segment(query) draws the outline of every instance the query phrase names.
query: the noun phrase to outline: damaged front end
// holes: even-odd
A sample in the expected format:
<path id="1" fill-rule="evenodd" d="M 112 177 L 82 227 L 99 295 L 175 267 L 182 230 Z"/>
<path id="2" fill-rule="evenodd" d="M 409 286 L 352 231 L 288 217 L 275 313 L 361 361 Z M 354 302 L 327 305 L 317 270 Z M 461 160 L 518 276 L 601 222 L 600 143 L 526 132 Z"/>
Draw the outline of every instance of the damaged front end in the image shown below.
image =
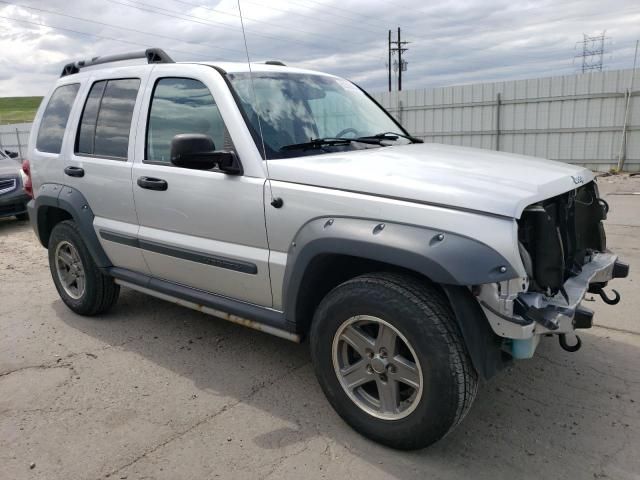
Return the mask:
<path id="1" fill-rule="evenodd" d="M 581 344 L 568 345 L 565 335 L 581 328 L 591 328 L 593 312 L 580 304 L 587 292 L 599 294 L 607 304 L 616 304 L 621 296 L 614 290 L 615 297 L 610 298 L 603 292 L 609 280 L 628 276 L 628 265 L 620 261 L 616 255 L 606 249 L 606 238 L 602 222 L 608 213 L 608 205 L 599 195 L 594 181 L 574 190 L 526 207 L 518 223 L 518 237 L 520 254 L 526 273 L 526 277 L 493 284 L 482 285 L 477 293 L 480 302 L 490 323 L 497 334 L 508 339 L 505 345 L 514 358 L 530 358 L 533 354 L 541 336 L 545 334 L 558 334 L 562 347 L 569 351 L 576 351 Z"/>

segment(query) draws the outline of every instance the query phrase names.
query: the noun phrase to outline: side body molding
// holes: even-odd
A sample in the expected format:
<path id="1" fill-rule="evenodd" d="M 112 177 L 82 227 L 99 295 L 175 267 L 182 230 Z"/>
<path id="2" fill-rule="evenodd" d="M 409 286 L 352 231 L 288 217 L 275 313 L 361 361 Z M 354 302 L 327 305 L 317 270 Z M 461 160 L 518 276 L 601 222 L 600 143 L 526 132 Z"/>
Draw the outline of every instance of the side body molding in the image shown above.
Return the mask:
<path id="1" fill-rule="evenodd" d="M 48 247 L 49 230 L 47 215 L 48 207 L 54 207 L 65 211 L 72 217 L 78 227 L 90 253 L 99 268 L 107 268 L 113 266 L 100 244 L 93 227 L 94 213 L 83 195 L 76 189 L 58 184 L 43 184 L 37 192 L 35 200 L 30 201 L 28 207 L 32 225 L 39 239 L 43 246 Z"/>
<path id="2" fill-rule="evenodd" d="M 317 256 L 334 254 L 351 256 L 385 263 L 415 271 L 440 284 L 468 286 L 502 281 L 518 276 L 515 270 L 503 256 L 489 246 L 471 238 L 445 231 L 397 223 L 383 223 L 369 219 L 337 217 L 333 218 L 317 218 L 304 225 L 297 233 L 289 249 L 283 283 L 283 306 L 288 321 L 297 323 L 296 310 L 300 287 L 307 267 Z"/>

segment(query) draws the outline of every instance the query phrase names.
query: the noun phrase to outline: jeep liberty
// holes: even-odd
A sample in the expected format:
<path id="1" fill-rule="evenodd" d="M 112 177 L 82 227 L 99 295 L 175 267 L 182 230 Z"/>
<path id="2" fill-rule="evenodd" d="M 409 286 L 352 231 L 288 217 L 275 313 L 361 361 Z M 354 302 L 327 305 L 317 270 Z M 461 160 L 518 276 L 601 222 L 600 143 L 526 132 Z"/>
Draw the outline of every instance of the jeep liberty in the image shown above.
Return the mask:
<path id="1" fill-rule="evenodd" d="M 100 315 L 114 305 L 122 286 L 297 342 L 308 338 L 316 376 L 331 405 L 348 424 L 371 439 L 398 449 L 422 448 L 440 439 L 464 418 L 476 395 L 479 379 L 487 379 L 514 360 L 532 357 L 542 336 L 557 336 L 563 348 L 572 352 L 581 346 L 574 330 L 592 326 L 593 313 L 581 304 L 587 292 L 597 293 L 609 304 L 620 300 L 604 293 L 609 280 L 627 276 L 629 267 L 607 248 L 603 226 L 609 207 L 599 196 L 593 173 L 582 167 L 507 153 L 426 143 L 412 136 L 359 86 L 332 75 L 289 67 L 281 63 L 176 63 L 160 48 L 70 63 L 42 103 L 34 122 L 22 182 L 30 196 L 29 215 L 39 241 L 47 248 L 53 283 L 67 307 L 81 315 Z M 121 66 L 113 62 L 145 57 L 146 64 Z"/>

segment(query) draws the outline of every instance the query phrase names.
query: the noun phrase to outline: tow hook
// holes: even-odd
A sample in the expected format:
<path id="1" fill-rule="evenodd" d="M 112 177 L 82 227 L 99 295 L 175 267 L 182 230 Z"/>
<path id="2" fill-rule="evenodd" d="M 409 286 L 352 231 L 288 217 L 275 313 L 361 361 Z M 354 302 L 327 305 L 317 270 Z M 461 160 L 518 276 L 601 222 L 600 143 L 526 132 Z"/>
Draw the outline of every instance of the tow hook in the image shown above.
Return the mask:
<path id="1" fill-rule="evenodd" d="M 562 348 L 566 351 L 572 353 L 578 351 L 581 347 L 582 343 L 579 336 L 576 335 L 576 343 L 573 345 L 568 345 L 566 339 L 566 334 L 559 334 L 558 339 L 559 337 L 559 343 Z"/>
<path id="2" fill-rule="evenodd" d="M 603 288 L 598 288 L 592 293 L 596 293 L 599 294 L 602 299 L 606 304 L 611 305 L 615 305 L 619 303 L 621 298 L 621 297 L 618 291 L 614 289 L 611 290 L 614 294 L 614 298 L 609 298 L 606 294 Z"/>

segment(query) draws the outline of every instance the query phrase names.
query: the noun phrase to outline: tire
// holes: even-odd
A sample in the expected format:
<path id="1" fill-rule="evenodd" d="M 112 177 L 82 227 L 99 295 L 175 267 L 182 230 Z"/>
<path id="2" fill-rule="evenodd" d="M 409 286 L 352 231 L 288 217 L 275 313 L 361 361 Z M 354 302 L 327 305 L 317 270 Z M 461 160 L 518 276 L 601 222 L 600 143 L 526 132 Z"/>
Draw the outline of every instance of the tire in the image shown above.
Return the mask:
<path id="1" fill-rule="evenodd" d="M 477 393 L 478 375 L 473 367 L 447 298 L 436 286 L 407 275 L 391 273 L 375 273 L 354 278 L 336 287 L 323 299 L 315 312 L 310 334 L 311 355 L 318 380 L 330 403 L 341 417 L 358 432 L 373 440 L 393 448 L 407 450 L 423 448 L 441 439 L 465 417 Z M 393 352 L 377 352 L 378 340 L 382 346 L 387 338 L 392 338 L 395 330 L 396 339 L 392 340 Z M 373 339 L 376 343 L 371 353 L 359 354 Z M 343 384 L 358 385 L 360 381 L 367 382 L 352 390 Z M 361 380 L 342 373 L 356 371 Z M 385 403 L 394 407 L 384 409 Z M 405 364 L 412 366 L 406 371 Z"/>
<path id="2" fill-rule="evenodd" d="M 16 215 L 16 219 L 19 221 L 25 221 L 29 220 L 29 218 L 28 213 L 22 213 Z"/>
<path id="3" fill-rule="evenodd" d="M 63 302 L 73 311 L 78 314 L 88 316 L 99 315 L 109 310 L 116 302 L 119 294 L 120 288 L 111 277 L 103 274 L 95 264 L 83 240 L 75 222 L 67 220 L 59 223 L 52 230 L 48 245 L 50 271 L 56 288 Z M 65 286 L 65 280 L 74 277 L 73 272 L 79 271 L 83 272 L 81 284 L 77 280 L 69 285 Z M 74 267 L 71 273 L 63 259 L 73 260 Z"/>

